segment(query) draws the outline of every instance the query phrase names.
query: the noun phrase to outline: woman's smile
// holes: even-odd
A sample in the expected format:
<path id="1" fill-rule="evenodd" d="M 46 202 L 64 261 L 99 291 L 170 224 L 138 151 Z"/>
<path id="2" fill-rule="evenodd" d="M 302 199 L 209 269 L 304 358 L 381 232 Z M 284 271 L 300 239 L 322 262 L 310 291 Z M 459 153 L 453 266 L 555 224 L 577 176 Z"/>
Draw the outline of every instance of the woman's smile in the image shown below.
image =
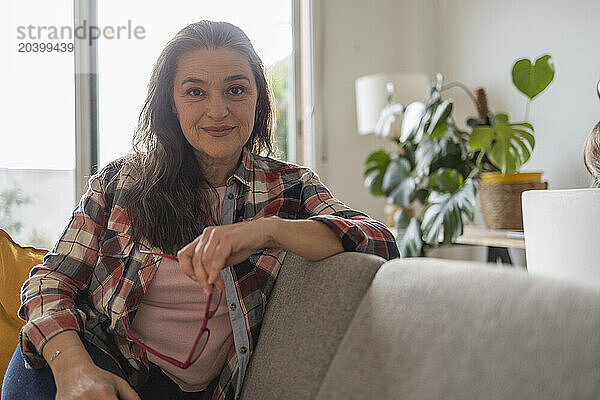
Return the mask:
<path id="1" fill-rule="evenodd" d="M 229 135 L 236 127 L 234 126 L 227 125 L 223 125 L 221 126 L 206 126 L 202 128 L 201 129 L 209 135 L 215 137 L 221 137 Z"/>

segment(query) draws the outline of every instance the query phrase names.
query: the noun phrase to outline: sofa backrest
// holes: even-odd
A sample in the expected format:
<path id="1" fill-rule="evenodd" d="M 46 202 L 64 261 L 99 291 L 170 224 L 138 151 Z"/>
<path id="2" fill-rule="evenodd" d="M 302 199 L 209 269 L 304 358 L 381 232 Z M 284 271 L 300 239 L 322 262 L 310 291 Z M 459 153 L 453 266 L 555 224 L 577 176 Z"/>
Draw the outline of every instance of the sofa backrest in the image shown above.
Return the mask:
<path id="1" fill-rule="evenodd" d="M 385 260 L 375 256 L 358 253 L 342 253 L 318 262 L 311 262 L 289 252 L 279 273 L 267 306 L 258 342 L 247 371 L 241 395 L 242 400 L 267 399 L 314 399 L 325 376 L 332 360 L 361 300 L 369 287 L 374 276 Z"/>
<path id="2" fill-rule="evenodd" d="M 482 264 L 434 259 L 412 259 L 387 261 L 378 272 L 349 327 L 317 396 L 317 400 L 348 399 L 401 399 L 406 400 L 455 399 L 600 399 L 600 287 L 579 285 L 537 276 L 530 276 L 525 272 Z"/>

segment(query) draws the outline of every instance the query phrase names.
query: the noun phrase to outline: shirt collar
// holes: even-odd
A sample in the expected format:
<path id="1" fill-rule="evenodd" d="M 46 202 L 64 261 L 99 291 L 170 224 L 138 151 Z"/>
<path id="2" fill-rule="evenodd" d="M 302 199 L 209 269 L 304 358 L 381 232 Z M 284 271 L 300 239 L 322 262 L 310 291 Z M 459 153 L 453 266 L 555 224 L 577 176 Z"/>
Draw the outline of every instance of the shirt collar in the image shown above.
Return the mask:
<path id="1" fill-rule="evenodd" d="M 236 179 L 241 183 L 248 187 L 251 187 L 252 177 L 253 179 L 254 161 L 253 155 L 251 152 L 245 145 L 242 150 L 242 156 L 241 161 L 237 168 L 232 177 Z"/>

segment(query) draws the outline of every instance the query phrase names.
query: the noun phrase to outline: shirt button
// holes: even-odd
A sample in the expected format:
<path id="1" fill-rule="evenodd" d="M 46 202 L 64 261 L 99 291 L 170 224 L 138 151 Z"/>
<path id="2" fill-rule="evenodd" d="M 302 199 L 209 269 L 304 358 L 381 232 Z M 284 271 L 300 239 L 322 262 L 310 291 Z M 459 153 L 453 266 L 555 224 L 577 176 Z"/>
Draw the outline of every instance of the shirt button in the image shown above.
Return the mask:
<path id="1" fill-rule="evenodd" d="M 232 310 L 236 310 L 236 304 L 232 303 L 230 306 L 231 311 Z"/>
<path id="2" fill-rule="evenodd" d="M 241 347 L 240 349 L 240 353 L 245 354 L 247 350 L 247 348 L 245 347 Z"/>
<path id="3" fill-rule="evenodd" d="M 233 193 L 229 193 L 227 197 L 229 198 L 227 199 L 233 199 L 234 196 Z"/>

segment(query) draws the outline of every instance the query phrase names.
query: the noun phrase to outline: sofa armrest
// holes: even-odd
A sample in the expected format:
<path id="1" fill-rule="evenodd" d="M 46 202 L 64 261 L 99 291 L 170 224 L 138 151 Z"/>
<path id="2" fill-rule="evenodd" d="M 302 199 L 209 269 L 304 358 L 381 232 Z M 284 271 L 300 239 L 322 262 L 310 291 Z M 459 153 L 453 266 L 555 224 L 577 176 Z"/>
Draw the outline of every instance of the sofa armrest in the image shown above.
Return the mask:
<path id="1" fill-rule="evenodd" d="M 258 342 L 247 371 L 241 395 L 241 399 L 314 399 L 331 361 L 361 300 L 369 287 L 374 276 L 385 260 L 376 256 L 350 252 L 344 252 L 317 262 L 311 262 L 292 253 L 288 253 L 280 271 L 267 306 Z"/>

